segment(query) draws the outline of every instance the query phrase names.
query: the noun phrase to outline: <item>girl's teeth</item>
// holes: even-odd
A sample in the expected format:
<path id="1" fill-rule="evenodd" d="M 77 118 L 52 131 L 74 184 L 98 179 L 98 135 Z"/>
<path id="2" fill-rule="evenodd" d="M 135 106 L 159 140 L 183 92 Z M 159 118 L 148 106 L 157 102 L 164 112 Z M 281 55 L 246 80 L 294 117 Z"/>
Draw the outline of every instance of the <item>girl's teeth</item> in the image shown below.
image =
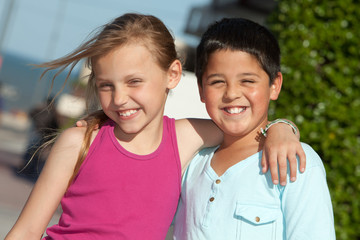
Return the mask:
<path id="1" fill-rule="evenodd" d="M 131 110 L 124 112 L 120 112 L 120 116 L 124 116 L 127 117 L 137 112 L 137 110 Z"/>

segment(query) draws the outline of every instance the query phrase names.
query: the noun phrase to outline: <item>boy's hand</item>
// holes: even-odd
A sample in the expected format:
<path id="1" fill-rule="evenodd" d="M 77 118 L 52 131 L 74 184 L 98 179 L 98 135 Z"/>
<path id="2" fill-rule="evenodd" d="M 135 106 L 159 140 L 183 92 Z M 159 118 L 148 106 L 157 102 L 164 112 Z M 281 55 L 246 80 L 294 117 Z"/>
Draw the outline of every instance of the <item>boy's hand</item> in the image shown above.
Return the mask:
<path id="1" fill-rule="evenodd" d="M 98 119 L 98 120 L 107 118 L 103 111 L 101 110 L 99 110 L 94 112 L 89 115 L 85 116 L 84 118 L 77 121 L 75 125 L 77 126 L 75 127 L 87 127 L 94 119 Z M 93 130 L 99 129 L 99 124 L 95 124 Z"/>
<path id="2" fill-rule="evenodd" d="M 264 144 L 261 163 L 262 165 L 262 172 L 266 173 L 269 167 L 270 167 L 271 174 L 273 182 L 276 186 L 279 182 L 279 176 L 280 174 L 280 185 L 286 185 L 287 169 L 287 159 L 289 162 L 290 166 L 290 180 L 295 182 L 296 178 L 296 174 L 298 165 L 296 155 L 298 155 L 299 159 L 299 168 L 300 172 L 304 172 L 306 165 L 306 157 L 299 140 L 299 135 L 295 135 L 292 130 L 287 124 L 280 123 L 272 126 L 269 130 Z M 278 173 L 278 165 L 279 166 L 279 175 Z"/>
<path id="3" fill-rule="evenodd" d="M 76 127 L 87 127 L 87 122 L 85 120 L 81 119 L 82 120 L 78 120 L 76 123 Z"/>

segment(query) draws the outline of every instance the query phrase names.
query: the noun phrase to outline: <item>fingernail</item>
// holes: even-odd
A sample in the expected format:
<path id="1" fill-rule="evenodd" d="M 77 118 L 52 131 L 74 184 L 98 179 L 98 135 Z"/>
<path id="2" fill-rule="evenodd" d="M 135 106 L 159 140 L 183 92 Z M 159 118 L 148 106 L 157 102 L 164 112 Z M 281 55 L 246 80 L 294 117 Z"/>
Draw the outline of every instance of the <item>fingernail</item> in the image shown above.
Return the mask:
<path id="1" fill-rule="evenodd" d="M 281 182 L 281 185 L 284 186 L 286 185 L 286 182 Z"/>
<path id="2" fill-rule="evenodd" d="M 296 177 L 292 177 L 291 180 L 292 182 L 296 181 Z"/>
<path id="3" fill-rule="evenodd" d="M 274 180 L 273 183 L 275 185 L 277 185 L 279 183 L 278 180 Z"/>
<path id="4" fill-rule="evenodd" d="M 305 168 L 301 168 L 301 172 L 304 172 L 305 170 Z"/>

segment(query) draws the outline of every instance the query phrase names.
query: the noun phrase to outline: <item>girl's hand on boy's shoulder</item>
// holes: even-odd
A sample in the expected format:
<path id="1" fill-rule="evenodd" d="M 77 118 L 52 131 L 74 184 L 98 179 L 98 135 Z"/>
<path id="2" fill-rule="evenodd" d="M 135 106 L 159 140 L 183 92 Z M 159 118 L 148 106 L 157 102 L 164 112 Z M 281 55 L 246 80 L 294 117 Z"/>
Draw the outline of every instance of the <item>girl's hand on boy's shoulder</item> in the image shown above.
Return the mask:
<path id="1" fill-rule="evenodd" d="M 303 149 L 299 140 L 299 135 L 295 135 L 290 127 L 286 124 L 281 124 L 281 123 L 272 126 L 269 130 L 264 144 L 262 155 L 262 169 L 263 173 L 266 173 L 270 167 L 272 181 L 276 186 L 279 182 L 279 176 L 280 178 L 280 184 L 284 186 L 287 182 L 287 164 L 289 161 L 290 175 L 290 179 L 292 182 L 297 180 L 296 179 L 297 168 L 299 165 L 299 170 L 301 173 L 305 171 L 306 163 L 306 157 Z M 299 164 L 298 163 L 296 156 L 298 156 Z"/>

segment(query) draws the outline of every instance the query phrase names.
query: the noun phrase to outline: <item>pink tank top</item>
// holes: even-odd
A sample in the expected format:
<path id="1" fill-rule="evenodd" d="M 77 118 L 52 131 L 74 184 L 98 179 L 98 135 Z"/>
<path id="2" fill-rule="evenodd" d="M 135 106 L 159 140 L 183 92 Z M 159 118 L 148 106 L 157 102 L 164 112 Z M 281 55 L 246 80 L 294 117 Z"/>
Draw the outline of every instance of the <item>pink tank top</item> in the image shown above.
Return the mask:
<path id="1" fill-rule="evenodd" d="M 165 239 L 169 227 L 175 214 L 181 189 L 181 168 L 176 138 L 174 120 L 164 116 L 164 128 L 162 142 L 156 151 L 148 155 L 137 155 L 129 152 L 120 145 L 114 134 L 114 122 L 110 121 L 101 128 L 89 149 L 89 153 L 81 167 L 79 173 L 61 201 L 63 212 L 58 224 L 47 229 L 47 239 L 105 239 L 156 240 Z"/>

